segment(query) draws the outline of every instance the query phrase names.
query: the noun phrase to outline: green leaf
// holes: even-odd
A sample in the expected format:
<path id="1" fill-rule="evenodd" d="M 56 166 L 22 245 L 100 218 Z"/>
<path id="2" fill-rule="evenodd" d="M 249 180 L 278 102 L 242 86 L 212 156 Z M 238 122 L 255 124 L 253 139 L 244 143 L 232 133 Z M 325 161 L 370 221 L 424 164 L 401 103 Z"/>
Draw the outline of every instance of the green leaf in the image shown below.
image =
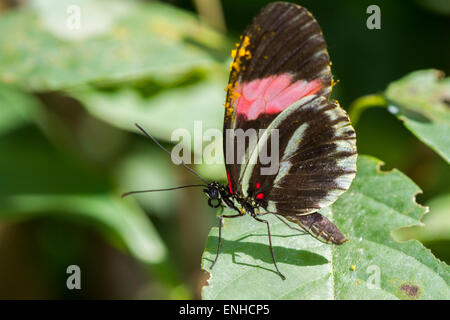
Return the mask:
<path id="1" fill-rule="evenodd" d="M 0 159 L 0 221 L 20 221 L 45 216 L 52 214 L 64 219 L 71 219 L 76 222 L 90 223 L 107 238 L 121 246 L 125 245 L 134 256 L 146 263 L 157 263 L 163 260 L 166 254 L 166 248 L 152 224 L 141 208 L 136 205 L 133 199 L 119 199 L 120 190 L 112 190 L 105 176 L 100 176 L 98 172 L 79 164 L 70 157 L 58 151 L 34 128 L 29 127 L 9 134 L 0 136 L 0 148 L 2 152 Z"/>
<path id="2" fill-rule="evenodd" d="M 33 96 L 22 91 L 14 86 L 0 83 L 0 135 L 5 134 L 21 126 L 30 121 L 31 115 L 35 112 L 34 108 L 38 105 L 38 101 Z"/>
<path id="3" fill-rule="evenodd" d="M 157 138 L 167 141 L 171 141 L 171 134 L 178 129 L 186 129 L 194 140 L 194 121 L 201 121 L 202 131 L 212 128 L 221 129 L 222 125 L 224 109 L 222 106 L 225 99 L 224 86 L 225 81 L 212 80 L 204 81 L 184 87 L 178 87 L 164 91 L 152 97 L 144 97 L 135 90 L 128 88 L 119 90 L 115 92 L 104 92 L 96 90 L 72 90 L 70 94 L 80 100 L 93 115 L 119 128 L 136 132 L 135 122 L 137 122 Z M 192 141 L 188 141 L 188 146 L 190 147 Z"/>
<path id="4" fill-rule="evenodd" d="M 99 193 L 107 192 L 110 188 L 107 178 L 101 175 L 98 171 L 81 164 L 73 158 L 54 148 L 36 128 L 28 127 L 8 134 L 0 135 L 0 149 L 2 153 L 0 160 L 0 198 L 5 195 L 24 194 L 66 194 Z"/>
<path id="5" fill-rule="evenodd" d="M 415 226 L 399 230 L 399 235 L 400 239 L 411 239 L 413 238 L 423 242 L 438 241 L 445 240 L 450 241 L 450 194 L 445 194 L 437 197 L 428 202 L 427 205 L 430 209 L 430 213 L 423 218 L 424 226 Z"/>
<path id="6" fill-rule="evenodd" d="M 201 266 L 210 272 L 209 285 L 205 286 L 202 293 L 204 299 L 412 299 L 450 299 L 450 267 L 437 260 L 419 241 L 397 242 L 391 236 L 391 232 L 401 227 L 418 224 L 426 209 L 416 204 L 414 198 L 420 190 L 414 183 L 399 171 L 379 172 L 381 162 L 371 157 L 359 156 L 357 175 L 349 191 L 344 194 L 330 207 L 320 211 L 335 223 L 350 241 L 340 246 L 323 244 L 312 237 L 288 228 L 272 215 L 262 216 L 270 221 L 274 251 L 281 272 L 288 278 L 284 281 L 275 273 L 269 250 L 266 226 L 248 216 L 226 220 L 222 232 L 223 239 L 222 253 L 212 272 L 209 268 L 215 256 L 219 229 L 213 228 L 209 235 Z"/>
<path id="7" fill-rule="evenodd" d="M 423 142 L 429 146 L 450 163 L 450 78 L 445 78 L 442 72 L 435 70 L 424 70 L 414 72 L 397 81 L 390 84 L 386 90 L 385 95 L 389 103 L 388 110 L 396 115 L 399 119 L 403 121 L 406 127 Z"/>
<path id="8" fill-rule="evenodd" d="M 27 89 L 40 91 L 62 89 L 92 82 L 110 82 L 141 78 L 152 78 L 161 83 L 169 83 L 194 70 L 207 70 L 216 65 L 215 52 L 223 46 L 224 38 L 196 20 L 194 16 L 173 7 L 156 2 L 146 3 L 134 1 L 120 1 L 106 0 L 94 1 L 55 1 L 34 1 L 32 6 L 4 13 L 0 20 L 0 82 L 16 83 Z M 81 21 L 80 28 L 68 28 L 72 15 L 67 9 L 73 5 L 79 6 Z"/>
<path id="9" fill-rule="evenodd" d="M 195 153 L 192 143 L 194 139 L 203 141 L 203 148 L 212 142 L 201 136 L 211 129 L 216 129 L 218 134 L 218 145 L 221 145 L 224 108 L 222 107 L 225 99 L 224 86 L 226 79 L 219 74 L 194 84 L 167 89 L 149 97 L 145 97 L 133 88 L 124 88 L 111 92 L 87 88 L 76 90 L 70 90 L 70 95 L 81 101 L 88 111 L 94 116 L 118 128 L 134 132 L 139 132 L 134 125 L 136 122 L 158 139 L 175 143 L 181 143 L 186 150 Z M 222 161 L 218 164 L 208 164 L 204 163 L 196 165 L 196 169 L 204 177 L 216 180 L 226 179 L 223 162 L 223 151 L 220 146 L 218 156 Z M 190 139 L 175 137 L 173 142 L 171 138 L 172 134 L 180 129 L 188 133 Z M 201 127 L 197 134 L 194 129 L 196 125 Z M 192 155 L 190 161 L 194 160 Z"/>
<path id="10" fill-rule="evenodd" d="M 146 190 L 173 187 L 181 184 L 176 178 L 174 170 L 175 168 L 168 155 L 161 151 L 149 141 L 143 141 L 136 150 L 126 155 L 121 161 L 118 167 L 114 169 L 116 180 L 124 192 L 136 190 Z M 174 192 L 153 192 L 155 193 L 136 194 L 132 196 L 146 211 L 158 216 L 171 215 L 176 211 L 176 206 L 180 193 Z"/>
<path id="11" fill-rule="evenodd" d="M 0 211 L 0 219 L 16 220 L 29 219 L 38 216 L 46 215 L 50 212 L 68 220 L 67 213 L 73 214 L 72 219 L 82 220 L 86 222 L 93 221 L 100 227 L 102 232 L 107 235 L 112 233 L 119 236 L 130 252 L 138 259 L 143 262 L 155 264 L 163 261 L 166 254 L 166 249 L 155 229 L 148 218 L 141 209 L 130 201 L 126 201 L 121 199 L 116 196 L 102 195 L 69 195 L 65 196 L 57 195 L 19 195 L 15 196 L 10 196 L 3 200 L 3 205 Z"/>

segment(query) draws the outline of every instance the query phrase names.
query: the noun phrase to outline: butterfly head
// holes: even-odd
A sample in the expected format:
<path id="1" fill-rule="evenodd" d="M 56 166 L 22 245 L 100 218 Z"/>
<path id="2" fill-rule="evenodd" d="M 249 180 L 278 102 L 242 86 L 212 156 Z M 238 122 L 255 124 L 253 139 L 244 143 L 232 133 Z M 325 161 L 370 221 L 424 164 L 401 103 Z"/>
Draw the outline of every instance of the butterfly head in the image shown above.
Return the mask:
<path id="1" fill-rule="evenodd" d="M 205 192 L 209 199 L 208 200 L 208 205 L 214 208 L 215 208 L 219 207 L 222 201 L 220 195 L 220 191 L 221 185 L 217 182 L 212 182 L 207 185 L 207 189 L 203 189 L 204 193 Z"/>

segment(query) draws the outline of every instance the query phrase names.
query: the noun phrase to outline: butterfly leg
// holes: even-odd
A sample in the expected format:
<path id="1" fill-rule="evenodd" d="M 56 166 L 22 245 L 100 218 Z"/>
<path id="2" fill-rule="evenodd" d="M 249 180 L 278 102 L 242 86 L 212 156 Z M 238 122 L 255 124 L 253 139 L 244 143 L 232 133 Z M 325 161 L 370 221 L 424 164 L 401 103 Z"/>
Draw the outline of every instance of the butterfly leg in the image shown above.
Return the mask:
<path id="1" fill-rule="evenodd" d="M 242 214 L 238 214 L 234 215 L 223 215 L 219 216 L 219 235 L 217 251 L 215 259 L 210 268 L 211 270 L 217 261 L 220 253 L 221 243 L 222 242 L 221 231 L 223 222 L 223 218 L 233 218 L 242 216 Z"/>
<path id="2" fill-rule="evenodd" d="M 275 258 L 272 245 L 270 228 L 269 226 L 269 222 L 266 220 L 261 219 L 257 217 L 255 213 L 252 212 L 251 215 L 257 221 L 265 223 L 267 226 L 268 231 L 269 245 L 273 261 L 275 267 L 280 277 L 284 280 L 287 278 L 279 271 Z"/>

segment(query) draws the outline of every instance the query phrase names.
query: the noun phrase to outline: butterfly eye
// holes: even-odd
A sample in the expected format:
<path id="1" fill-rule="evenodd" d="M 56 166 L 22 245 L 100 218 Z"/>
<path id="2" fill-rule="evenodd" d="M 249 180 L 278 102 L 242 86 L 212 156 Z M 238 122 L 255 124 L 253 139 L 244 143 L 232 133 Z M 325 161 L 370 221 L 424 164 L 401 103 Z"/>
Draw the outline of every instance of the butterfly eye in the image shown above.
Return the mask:
<path id="1" fill-rule="evenodd" d="M 208 196 L 210 201 L 211 200 L 219 200 L 219 205 L 220 203 L 220 195 L 219 190 L 217 186 L 213 184 L 209 184 L 207 189 L 203 189 L 203 190 Z M 216 207 L 218 206 L 214 206 L 212 207 Z M 212 206 L 211 203 L 210 206 Z"/>
<path id="2" fill-rule="evenodd" d="M 211 199 L 218 199 L 219 197 L 219 193 L 217 188 L 213 187 L 208 190 L 208 193 Z"/>

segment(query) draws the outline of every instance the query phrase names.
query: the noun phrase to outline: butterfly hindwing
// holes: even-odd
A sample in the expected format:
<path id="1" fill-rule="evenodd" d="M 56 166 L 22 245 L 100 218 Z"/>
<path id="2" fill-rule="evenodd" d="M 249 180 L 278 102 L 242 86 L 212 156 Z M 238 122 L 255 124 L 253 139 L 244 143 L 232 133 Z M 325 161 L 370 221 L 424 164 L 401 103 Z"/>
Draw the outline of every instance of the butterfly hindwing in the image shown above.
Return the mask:
<path id="1" fill-rule="evenodd" d="M 356 173 L 356 142 L 355 133 L 344 110 L 334 101 L 329 101 L 321 96 L 311 96 L 303 99 L 291 106 L 273 121 L 269 129 L 278 129 L 279 135 L 279 168 L 276 175 L 261 175 L 262 163 L 247 164 L 242 181 L 244 195 L 257 197 L 260 204 L 269 212 L 287 214 L 294 212 L 298 215 L 311 213 L 334 202 L 338 196 L 348 189 Z M 266 144 L 270 137 L 266 141 L 260 140 L 260 144 Z"/>

